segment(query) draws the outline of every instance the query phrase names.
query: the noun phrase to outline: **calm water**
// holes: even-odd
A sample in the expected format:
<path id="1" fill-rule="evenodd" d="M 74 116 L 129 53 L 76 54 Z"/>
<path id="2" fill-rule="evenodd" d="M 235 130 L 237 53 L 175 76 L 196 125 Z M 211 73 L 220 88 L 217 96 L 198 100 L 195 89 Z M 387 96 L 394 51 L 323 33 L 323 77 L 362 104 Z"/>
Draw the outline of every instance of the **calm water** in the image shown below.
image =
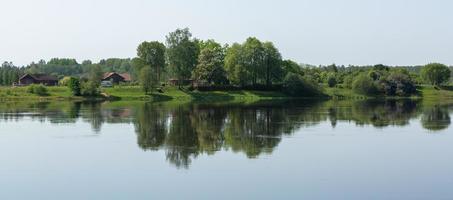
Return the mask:
<path id="1" fill-rule="evenodd" d="M 0 108 L 0 199 L 453 199 L 453 135 L 450 116 L 453 112 L 453 106 L 446 104 L 433 105 L 415 101 L 363 101 L 359 102 L 341 101 L 320 102 L 264 102 L 245 105 L 237 104 L 222 105 L 124 102 L 96 103 L 1 103 Z"/>

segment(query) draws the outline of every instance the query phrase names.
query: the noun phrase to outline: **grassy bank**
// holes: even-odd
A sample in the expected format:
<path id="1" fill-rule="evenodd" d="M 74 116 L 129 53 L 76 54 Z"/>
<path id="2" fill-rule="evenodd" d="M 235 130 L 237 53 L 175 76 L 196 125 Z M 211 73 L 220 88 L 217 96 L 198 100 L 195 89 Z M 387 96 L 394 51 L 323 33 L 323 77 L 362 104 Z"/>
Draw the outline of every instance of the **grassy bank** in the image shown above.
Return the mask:
<path id="1" fill-rule="evenodd" d="M 163 89 L 163 93 L 155 92 L 149 95 L 145 95 L 142 90 L 138 87 L 129 87 L 125 86 L 123 87 L 107 88 L 103 89 L 103 93 L 115 99 L 126 100 L 154 100 L 163 101 L 167 100 L 186 101 L 232 101 L 239 100 L 243 101 L 250 100 L 282 99 L 287 99 L 292 97 L 288 96 L 281 92 L 271 91 L 248 91 L 244 90 L 232 91 L 209 91 L 207 92 L 191 91 L 184 89 L 179 89 L 175 87 L 168 87 Z"/>
<path id="2" fill-rule="evenodd" d="M 113 88 L 103 88 L 102 93 L 105 97 L 99 99 L 117 100 L 140 101 L 210 101 L 214 102 L 223 101 L 250 101 L 261 100 L 284 99 L 290 99 L 291 97 L 281 92 L 273 91 L 250 91 L 246 90 L 230 91 L 217 91 L 201 92 L 197 91 L 181 90 L 175 87 L 165 87 L 163 93 L 155 92 L 146 96 L 139 86 L 117 86 Z M 87 98 L 81 97 L 76 97 L 72 96 L 70 90 L 66 87 L 48 87 L 48 95 L 40 96 L 28 92 L 26 87 L 0 87 L 0 101 L 53 101 L 76 100 L 87 100 Z M 453 100 L 453 87 L 436 88 L 432 86 L 418 86 L 418 94 L 408 98 L 420 99 L 422 98 L 427 101 L 438 102 L 449 100 Z M 369 97 L 354 93 L 351 89 L 337 88 L 325 88 L 324 92 L 327 96 L 333 99 L 353 99 L 357 100 L 361 99 L 380 98 L 396 98 L 394 97 L 385 97 L 381 96 L 375 97 Z"/>

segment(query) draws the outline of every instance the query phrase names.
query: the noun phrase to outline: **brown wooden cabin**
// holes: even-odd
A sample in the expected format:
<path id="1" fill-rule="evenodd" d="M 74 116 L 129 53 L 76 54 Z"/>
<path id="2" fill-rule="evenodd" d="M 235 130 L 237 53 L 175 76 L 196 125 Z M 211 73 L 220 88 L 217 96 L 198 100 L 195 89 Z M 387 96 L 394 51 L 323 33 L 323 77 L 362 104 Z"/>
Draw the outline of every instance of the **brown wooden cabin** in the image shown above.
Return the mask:
<path id="1" fill-rule="evenodd" d="M 192 85 L 194 84 L 194 80 L 190 79 L 179 80 L 177 79 L 169 79 L 168 81 L 170 85 L 177 86 L 179 82 L 180 83 L 182 84 L 180 85 Z"/>
<path id="2" fill-rule="evenodd" d="M 110 73 L 105 73 L 102 79 L 102 81 L 111 81 L 113 84 L 117 84 L 121 82 L 130 82 L 131 80 L 131 78 L 130 74 L 126 73 L 122 73 L 122 74 L 114 72 L 108 72 Z"/>
<path id="3" fill-rule="evenodd" d="M 57 86 L 58 84 L 58 78 L 54 76 L 50 75 L 40 74 L 26 74 L 19 78 L 18 85 L 21 86 L 25 86 L 33 84 L 42 84 L 46 86 Z"/>

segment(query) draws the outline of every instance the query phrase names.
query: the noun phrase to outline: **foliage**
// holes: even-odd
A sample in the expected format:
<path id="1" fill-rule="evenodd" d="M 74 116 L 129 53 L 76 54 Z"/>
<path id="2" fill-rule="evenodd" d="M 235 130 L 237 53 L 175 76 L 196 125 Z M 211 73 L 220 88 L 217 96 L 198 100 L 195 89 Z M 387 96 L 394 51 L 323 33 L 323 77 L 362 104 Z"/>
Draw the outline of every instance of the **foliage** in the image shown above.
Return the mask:
<path id="1" fill-rule="evenodd" d="M 152 41 L 154 42 L 144 42 L 139 45 L 137 49 L 137 54 L 138 58 L 142 60 L 143 63 L 151 67 L 154 71 L 156 75 L 156 80 L 160 81 L 161 79 L 161 73 L 164 69 L 165 65 L 165 53 L 166 49 L 165 45 L 157 41 Z M 140 72 L 140 69 L 136 70 Z M 139 66 L 144 66 L 142 65 L 136 65 Z"/>
<path id="2" fill-rule="evenodd" d="M 70 77 L 67 85 L 71 91 L 71 93 L 75 96 L 80 96 L 81 94 L 81 86 L 80 81 L 79 79 L 74 77 Z"/>
<path id="3" fill-rule="evenodd" d="M 69 83 L 72 77 L 68 76 L 63 77 L 62 79 L 60 79 L 58 84 L 61 86 L 68 86 Z"/>
<path id="4" fill-rule="evenodd" d="M 190 78 L 193 70 L 197 64 L 197 60 L 199 53 L 199 47 L 197 42 L 193 39 L 191 34 L 188 28 L 183 29 L 178 29 L 166 36 L 167 52 L 167 58 L 169 66 L 176 77 L 180 80 L 182 80 Z"/>
<path id="5" fill-rule="evenodd" d="M 91 81 L 85 81 L 87 82 L 82 82 L 81 87 L 81 94 L 84 96 L 92 97 L 97 96 L 100 94 L 99 84 L 95 82 Z"/>
<path id="6" fill-rule="evenodd" d="M 438 86 L 449 81 L 451 74 L 451 72 L 449 68 L 445 65 L 437 63 L 426 64 L 422 69 L 421 74 L 422 79 L 426 81 L 427 83 Z"/>
<path id="7" fill-rule="evenodd" d="M 264 84 L 268 86 L 272 85 L 274 83 L 281 82 L 285 74 L 283 67 L 283 62 L 280 54 L 277 48 L 270 42 L 262 42 L 256 38 L 250 37 L 242 44 L 234 44 L 226 51 L 225 66 L 229 79 L 233 84 L 242 85 L 251 85 Z M 288 65 L 293 63 L 284 63 Z"/>
<path id="8" fill-rule="evenodd" d="M 378 90 L 377 87 L 372 78 L 364 74 L 360 74 L 353 82 L 352 85 L 352 89 L 356 92 L 360 94 L 367 95 L 373 95 L 377 94 Z"/>
<path id="9" fill-rule="evenodd" d="M 328 86 L 331 87 L 331 88 L 336 86 L 337 85 L 337 81 L 335 75 L 332 74 L 328 76 L 327 81 Z"/>
<path id="10" fill-rule="evenodd" d="M 141 69 L 140 74 L 139 81 L 140 79 L 140 84 L 145 94 L 147 94 L 152 91 L 153 86 L 155 85 L 156 79 L 153 78 L 152 71 L 151 67 L 147 66 L 146 66 Z"/>
<path id="11" fill-rule="evenodd" d="M 17 82 L 19 78 L 24 72 L 23 73 L 23 68 L 20 68 L 13 65 L 13 63 L 9 62 L 3 62 L 0 68 L 0 85 L 7 85 L 9 86 Z"/>
<path id="12" fill-rule="evenodd" d="M 285 93 L 292 96 L 305 97 L 316 96 L 321 94 L 322 93 L 320 88 L 318 84 L 309 77 L 305 76 L 304 78 L 300 75 L 292 73 L 290 73 L 285 77 L 284 81 L 284 85 Z"/>
<path id="13" fill-rule="evenodd" d="M 380 91 L 389 96 L 406 96 L 417 93 L 416 92 L 416 88 L 414 83 L 409 75 L 407 71 L 393 71 L 388 76 L 384 78 L 379 81 Z"/>
<path id="14" fill-rule="evenodd" d="M 193 72 L 192 77 L 197 81 L 206 83 L 211 84 L 222 85 L 227 83 L 227 79 L 226 74 L 224 67 L 224 56 L 225 58 L 224 52 L 221 46 L 205 47 L 201 52 L 198 59 L 198 64 Z"/>
<path id="15" fill-rule="evenodd" d="M 27 87 L 27 92 L 33 94 L 35 94 L 39 96 L 46 96 L 48 95 L 48 91 L 46 87 L 44 85 L 38 84 L 40 85 L 36 84 L 33 84 Z"/>

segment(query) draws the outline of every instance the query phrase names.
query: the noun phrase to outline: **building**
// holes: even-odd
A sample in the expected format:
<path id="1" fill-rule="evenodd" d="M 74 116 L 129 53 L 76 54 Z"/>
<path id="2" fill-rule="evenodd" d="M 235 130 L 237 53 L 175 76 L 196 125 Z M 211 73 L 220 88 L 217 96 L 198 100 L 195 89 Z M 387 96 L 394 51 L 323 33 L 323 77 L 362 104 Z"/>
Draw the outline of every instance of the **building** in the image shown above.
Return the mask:
<path id="1" fill-rule="evenodd" d="M 58 78 L 54 76 L 50 75 L 40 74 L 26 74 L 19 78 L 18 85 L 21 86 L 25 86 L 33 84 L 42 84 L 46 86 L 57 86 L 58 84 Z"/>
<path id="2" fill-rule="evenodd" d="M 122 73 L 122 74 L 114 72 L 108 72 L 110 73 L 105 73 L 102 79 L 102 81 L 111 81 L 113 84 L 117 84 L 121 82 L 130 82 L 131 80 L 131 78 L 130 74 L 126 73 Z"/>
<path id="3" fill-rule="evenodd" d="M 177 86 L 179 82 L 180 84 L 181 85 L 192 85 L 194 84 L 194 80 L 192 79 L 186 79 L 182 80 L 174 79 L 169 79 L 168 81 L 170 85 Z"/>

